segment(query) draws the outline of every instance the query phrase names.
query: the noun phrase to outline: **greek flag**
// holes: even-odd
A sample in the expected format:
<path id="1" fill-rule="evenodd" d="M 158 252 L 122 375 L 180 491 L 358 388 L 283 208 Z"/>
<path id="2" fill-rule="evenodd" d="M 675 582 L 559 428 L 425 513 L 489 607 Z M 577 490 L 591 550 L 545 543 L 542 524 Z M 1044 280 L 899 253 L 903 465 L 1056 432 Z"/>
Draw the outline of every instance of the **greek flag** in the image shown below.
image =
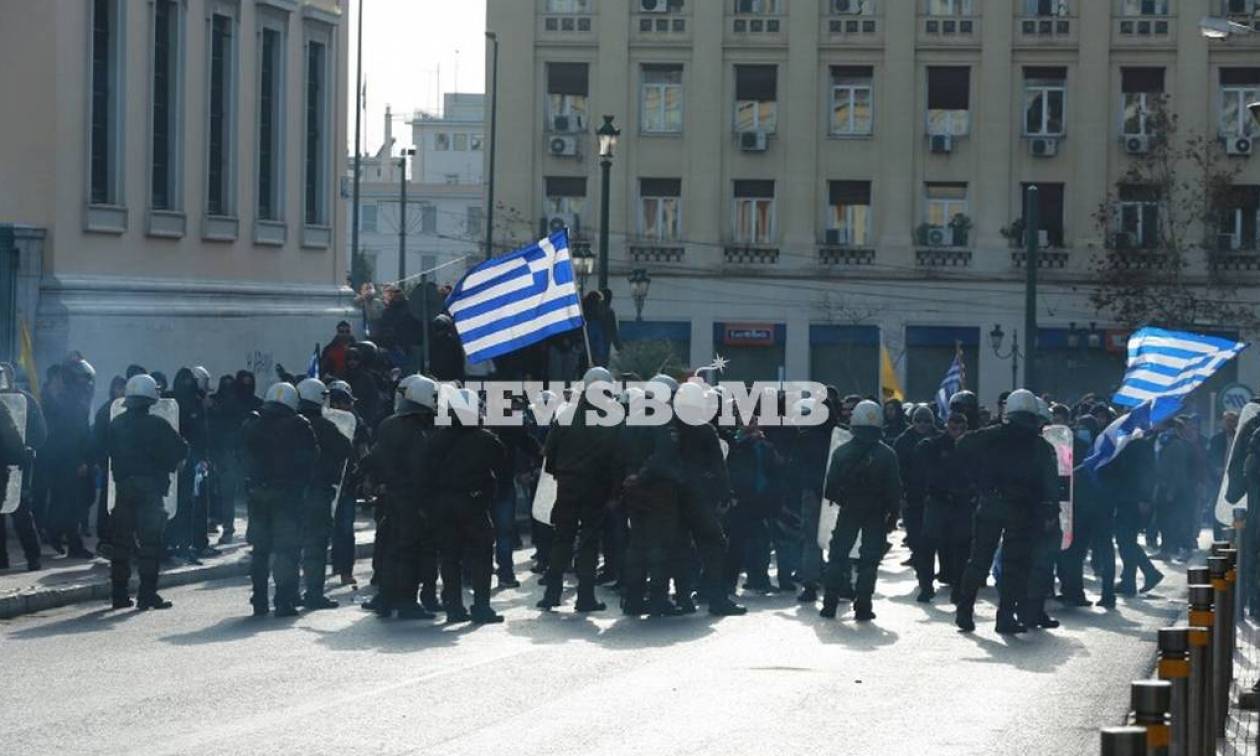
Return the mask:
<path id="1" fill-rule="evenodd" d="M 319 344 L 317 343 L 310 358 L 306 372 L 306 378 L 319 378 L 320 358 L 320 353 Z"/>
<path id="2" fill-rule="evenodd" d="M 962 390 L 965 382 L 965 370 L 960 347 L 956 352 L 953 362 L 941 382 L 935 397 L 939 417 L 943 419 L 948 417 L 950 399 L 953 395 Z"/>
<path id="3" fill-rule="evenodd" d="M 1129 443 L 1145 436 L 1151 429 L 1178 412 L 1181 407 L 1181 398 L 1176 396 L 1159 397 L 1143 402 L 1131 411 L 1113 421 L 1095 441 L 1090 455 L 1078 466 L 1093 475 L 1102 467 L 1114 460 Z"/>
<path id="4" fill-rule="evenodd" d="M 1170 331 L 1148 327 L 1136 331 L 1128 340 L 1128 363 L 1125 377 L 1121 387 L 1113 396 L 1112 403 L 1124 407 L 1135 407 L 1151 399 L 1168 396 L 1183 396 L 1201 385 L 1226 363 L 1247 347 L 1246 343 L 1186 332 Z"/>
<path id="5" fill-rule="evenodd" d="M 536 343 L 554 334 L 582 327 L 584 323 L 569 252 L 567 231 L 562 230 L 529 246 L 485 262 L 467 272 L 446 300 L 446 306 L 454 322 L 468 360 L 473 363 L 482 362 Z"/>

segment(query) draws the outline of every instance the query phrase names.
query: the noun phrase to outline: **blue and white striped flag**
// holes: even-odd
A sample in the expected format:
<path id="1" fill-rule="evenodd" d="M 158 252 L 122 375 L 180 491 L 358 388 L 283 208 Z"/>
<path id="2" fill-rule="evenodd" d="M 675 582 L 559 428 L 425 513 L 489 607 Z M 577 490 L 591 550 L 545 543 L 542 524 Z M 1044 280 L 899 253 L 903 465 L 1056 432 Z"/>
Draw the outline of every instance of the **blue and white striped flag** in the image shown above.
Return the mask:
<path id="1" fill-rule="evenodd" d="M 939 417 L 943 419 L 948 417 L 949 407 L 949 402 L 953 395 L 962 390 L 965 383 L 965 368 L 961 348 L 957 348 L 954 360 L 941 382 L 935 397 Z"/>
<path id="2" fill-rule="evenodd" d="M 1184 396 L 1202 384 L 1226 363 L 1247 347 L 1247 343 L 1186 332 L 1170 331 L 1148 327 L 1136 331 L 1128 340 L 1128 364 L 1123 384 L 1113 397 L 1113 403 L 1123 407 L 1134 407 L 1154 398 L 1169 396 Z"/>
<path id="3" fill-rule="evenodd" d="M 446 306 L 454 322 L 469 362 L 476 363 L 518 350 L 558 333 L 582 327 L 584 323 L 568 246 L 567 231 L 561 230 L 538 242 L 508 254 L 484 262 L 466 273 L 446 300 Z"/>
<path id="4" fill-rule="evenodd" d="M 1176 395 L 1156 398 L 1143 402 L 1134 409 L 1113 421 L 1096 439 L 1090 455 L 1078 466 L 1092 474 L 1096 474 L 1099 469 L 1114 460 L 1129 443 L 1143 437 L 1162 422 L 1176 414 L 1181 409 L 1182 399 Z"/>
<path id="5" fill-rule="evenodd" d="M 319 378 L 320 358 L 320 350 L 318 342 L 314 349 L 311 357 L 308 363 L 306 374 L 307 378 Z"/>

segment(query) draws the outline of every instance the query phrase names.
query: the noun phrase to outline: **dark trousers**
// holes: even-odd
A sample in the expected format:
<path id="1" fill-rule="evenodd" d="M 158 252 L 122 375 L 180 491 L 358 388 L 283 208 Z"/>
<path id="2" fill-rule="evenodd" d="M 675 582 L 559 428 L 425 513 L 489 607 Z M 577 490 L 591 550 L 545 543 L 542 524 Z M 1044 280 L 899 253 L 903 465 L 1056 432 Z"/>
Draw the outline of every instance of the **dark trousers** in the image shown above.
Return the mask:
<path id="1" fill-rule="evenodd" d="M 1159 572 L 1147 555 L 1145 551 L 1137 542 L 1137 535 L 1143 529 L 1144 519 L 1137 502 L 1124 501 L 1117 504 L 1115 526 L 1115 540 L 1122 562 L 1122 570 L 1119 582 L 1125 586 L 1126 590 L 1131 590 L 1135 584 L 1136 574 L 1139 570 L 1147 577 Z"/>
<path id="2" fill-rule="evenodd" d="M 723 581 L 727 591 L 732 593 L 736 589 L 740 573 L 747 569 L 749 582 L 768 582 L 767 563 L 759 559 L 755 563 L 749 560 L 750 552 L 756 544 L 767 543 L 764 513 L 766 508 L 765 497 L 753 495 L 744 497 L 728 510 L 725 516 L 727 542 L 724 563 Z"/>
<path id="3" fill-rule="evenodd" d="M 339 575 L 353 574 L 355 558 L 355 508 L 356 504 L 354 495 L 343 489 L 333 519 L 333 530 L 331 538 L 331 562 L 333 572 Z"/>
<path id="4" fill-rule="evenodd" d="M 925 508 L 920 502 L 920 506 L 906 506 L 902 512 L 902 520 L 906 533 L 907 542 L 911 552 L 911 563 L 921 589 L 931 589 L 934 584 L 937 546 L 945 541 L 941 534 L 925 532 Z"/>
<path id="5" fill-rule="evenodd" d="M 592 482 L 571 478 L 558 478 L 557 483 L 557 497 L 552 513 L 554 532 L 548 567 L 548 586 L 558 588 L 563 585 L 563 573 L 572 558 L 574 563 L 579 589 L 594 589 L 599 546 L 606 512 L 608 492 L 604 486 Z"/>
<path id="6" fill-rule="evenodd" d="M 861 541 L 857 563 L 855 593 L 858 599 L 869 599 L 874 592 L 879 564 L 887 548 L 886 533 L 887 513 L 876 507 L 849 506 L 841 509 L 830 543 L 826 575 L 826 592 L 830 595 L 839 595 L 848 584 L 850 569 L 850 554 L 860 535 Z"/>
<path id="7" fill-rule="evenodd" d="M 1026 624 L 1034 623 L 1043 616 L 1046 597 L 1053 595 L 1055 567 L 1062 542 L 1062 532 L 1057 520 L 1049 530 L 1038 525 L 1034 528 L 1031 539 L 1031 553 L 1027 592 L 1018 609 L 1021 619 Z"/>
<path id="8" fill-rule="evenodd" d="M 272 485 L 254 487 L 248 494 L 248 514 L 247 541 L 252 546 L 250 574 L 253 587 L 252 603 L 260 608 L 268 605 L 268 577 L 273 577 L 275 584 L 275 606 L 285 608 L 296 606 L 299 596 L 298 554 L 300 541 L 300 515 L 303 499 L 302 487 L 295 485 Z"/>
<path id="9" fill-rule="evenodd" d="M 727 545 L 714 502 L 696 492 L 684 488 L 679 497 L 677 510 L 679 527 L 677 533 L 674 568 L 671 572 L 676 582 L 690 587 L 693 568 L 692 550 L 688 548 L 683 552 L 679 547 L 686 541 L 693 542 L 699 561 L 701 585 L 710 601 L 726 597 L 723 581 L 723 571 Z"/>
<path id="10" fill-rule="evenodd" d="M 328 549 L 332 526 L 332 500 L 335 492 L 332 486 L 311 485 L 306 491 L 301 518 L 301 567 L 306 597 L 321 597 L 324 592 L 328 555 Z"/>
<path id="11" fill-rule="evenodd" d="M 492 512 L 495 535 L 494 553 L 498 571 L 502 575 L 510 575 L 514 574 L 513 547 L 516 525 L 516 503 L 515 486 L 510 484 L 500 487 L 495 499 Z"/>
<path id="12" fill-rule="evenodd" d="M 377 531 L 385 535 L 376 542 L 381 545 L 376 550 L 381 556 L 379 589 L 391 608 L 404 608 L 415 604 L 421 582 L 428 576 L 431 584 L 436 568 L 436 558 L 431 531 L 435 524 L 422 509 L 420 500 L 413 494 L 392 494 L 387 498 L 384 516 Z"/>
<path id="13" fill-rule="evenodd" d="M 931 586 L 934 578 L 935 560 L 938 554 L 945 583 L 949 584 L 957 595 L 961 590 L 961 586 L 971 547 L 973 510 L 970 501 L 957 501 L 943 497 L 930 499 L 924 508 L 922 537 L 925 545 L 925 564 L 916 560 L 915 569 L 920 578 L 920 586 Z"/>
<path id="14" fill-rule="evenodd" d="M 189 549 L 197 553 L 208 546 L 208 533 L 207 486 L 204 478 L 199 491 L 196 482 L 196 469 L 201 460 L 190 457 L 177 476 L 177 511 L 167 531 L 167 545 L 174 550 Z"/>
<path id="15" fill-rule="evenodd" d="M 1115 552 L 1114 543 L 1115 513 L 1113 505 L 1098 502 L 1076 507 L 1073 513 L 1073 539 L 1070 547 L 1059 554 L 1058 563 L 1061 589 L 1065 597 L 1071 599 L 1083 599 L 1085 595 L 1084 586 L 1084 563 L 1087 553 L 1091 551 L 1098 569 L 1103 598 L 1114 594 L 1115 572 Z"/>
<path id="16" fill-rule="evenodd" d="M 243 479 L 241 473 L 232 465 L 224 464 L 216 469 L 219 495 L 218 508 L 216 515 L 222 526 L 222 535 L 230 536 L 235 534 L 235 522 L 238 503 L 243 494 Z"/>
<path id="17" fill-rule="evenodd" d="M 998 501 L 982 502 L 974 519 L 971 551 L 963 575 L 960 593 L 961 605 L 973 606 L 976 594 L 985 581 L 1000 542 L 1002 546 L 1001 577 L 998 582 L 999 613 L 1014 613 L 1026 595 L 1031 557 L 1032 525 L 1025 519 L 1008 514 L 1005 502 Z"/>
<path id="18" fill-rule="evenodd" d="M 116 502 L 111 518 L 111 579 L 114 596 L 127 596 L 133 559 L 139 578 L 139 592 L 141 596 L 153 595 L 157 588 L 159 566 L 163 545 L 163 533 L 167 520 L 167 514 L 163 505 L 163 498 L 167 479 L 130 478 L 116 482 Z"/>
<path id="19" fill-rule="evenodd" d="M 29 497 L 24 497 L 18 508 L 8 516 L 0 515 L 0 562 L 8 562 L 6 519 L 10 519 L 16 532 L 28 565 L 40 563 L 40 544 L 32 514 Z"/>
<path id="20" fill-rule="evenodd" d="M 491 588 L 492 560 L 495 533 L 490 511 L 488 497 L 474 497 L 467 494 L 447 492 L 437 497 L 435 510 L 439 541 L 442 545 L 441 556 L 442 604 L 449 609 L 463 606 L 463 572 L 467 569 L 474 596 L 474 606 L 488 606 Z"/>
<path id="21" fill-rule="evenodd" d="M 603 569 L 612 575 L 614 579 L 619 579 L 624 563 L 627 540 L 627 518 L 623 507 L 618 502 L 608 510 L 605 517 L 601 545 L 601 549 L 603 557 L 602 564 Z"/>
<path id="22" fill-rule="evenodd" d="M 55 543 L 63 544 L 72 552 L 84 549 L 80 531 L 80 522 L 86 509 L 90 505 L 91 495 L 88 491 L 87 480 L 78 476 L 74 468 L 62 468 L 54 471 L 55 477 L 49 482 L 47 516 L 47 527 L 49 538 Z"/>

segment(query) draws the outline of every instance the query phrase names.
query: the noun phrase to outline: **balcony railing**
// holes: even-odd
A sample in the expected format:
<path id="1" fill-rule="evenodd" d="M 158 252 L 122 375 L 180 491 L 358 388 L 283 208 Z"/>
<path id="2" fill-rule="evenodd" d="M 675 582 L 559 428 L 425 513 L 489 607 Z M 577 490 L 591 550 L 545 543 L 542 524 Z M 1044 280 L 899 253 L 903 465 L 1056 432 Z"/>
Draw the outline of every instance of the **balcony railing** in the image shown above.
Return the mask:
<path id="1" fill-rule="evenodd" d="M 828 245 L 824 244 L 818 248 L 819 262 L 825 265 L 868 266 L 873 264 L 876 252 L 873 248 L 865 247 Z"/>
<path id="2" fill-rule="evenodd" d="M 678 243 L 663 241 L 636 241 L 628 246 L 629 255 L 632 261 L 638 263 L 678 263 L 684 260 L 685 247 Z"/>
<path id="3" fill-rule="evenodd" d="M 1067 250 L 1061 249 L 1039 249 L 1036 254 L 1037 269 L 1062 269 L 1066 267 L 1069 260 L 1069 254 Z M 1027 252 L 1023 250 L 1012 250 L 1011 254 L 1013 266 L 1021 269 L 1027 264 Z"/>
<path id="4" fill-rule="evenodd" d="M 923 268 L 949 268 L 970 267 L 972 253 L 970 249 L 955 247 L 918 247 L 916 251 L 916 264 Z"/>
<path id="5" fill-rule="evenodd" d="M 726 245 L 724 249 L 724 260 L 725 264 L 744 265 L 758 265 L 777 264 L 779 260 L 780 250 L 776 247 L 747 245 L 735 243 Z"/>

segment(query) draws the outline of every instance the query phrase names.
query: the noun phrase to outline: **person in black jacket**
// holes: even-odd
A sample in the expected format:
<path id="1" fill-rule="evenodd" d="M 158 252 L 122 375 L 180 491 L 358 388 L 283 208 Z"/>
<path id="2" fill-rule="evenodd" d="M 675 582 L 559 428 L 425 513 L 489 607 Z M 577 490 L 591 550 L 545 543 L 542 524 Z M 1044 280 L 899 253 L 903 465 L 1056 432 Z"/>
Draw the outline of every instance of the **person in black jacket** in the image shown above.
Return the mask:
<path id="1" fill-rule="evenodd" d="M 199 557 L 213 555 L 208 544 L 208 517 L 205 505 L 204 490 L 199 491 L 197 484 L 199 473 L 203 473 L 208 459 L 209 443 L 209 430 L 205 397 L 191 368 L 183 367 L 178 370 L 174 378 L 171 395 L 178 403 L 180 419 L 179 432 L 188 444 L 189 454 L 187 462 L 180 470 L 177 483 L 178 509 L 167 530 L 167 545 L 170 551 L 181 556 L 190 564 L 200 564 Z"/>
<path id="2" fill-rule="evenodd" d="M 937 437 L 932 410 L 925 405 L 918 405 L 911 414 L 911 425 L 897 436 L 891 445 L 897 456 L 904 495 L 902 518 L 906 533 L 906 539 L 911 552 L 911 562 L 920 588 L 918 600 L 922 602 L 930 601 L 934 594 L 933 582 L 937 550 L 934 541 L 924 537 L 924 519 L 927 478 L 932 469 L 930 464 L 921 463 L 916 451 L 922 443 Z"/>
<path id="3" fill-rule="evenodd" d="M 319 454 L 317 439 L 309 421 L 297 413 L 299 398 L 295 387 L 285 383 L 277 383 L 268 390 L 261 410 L 246 421 L 243 433 L 249 507 L 247 538 L 252 547 L 250 574 L 253 588 L 251 602 L 255 616 L 265 616 L 269 610 L 269 577 L 274 577 L 276 586 L 274 604 L 276 617 L 295 617 L 299 598 L 298 555 L 300 534 L 299 519 L 304 492 Z"/>
<path id="4" fill-rule="evenodd" d="M 499 588 L 513 588 L 521 586 L 514 573 L 513 551 L 516 534 L 517 501 L 516 494 L 516 470 L 537 467 L 542 454 L 542 448 L 526 425 L 497 427 L 492 430 L 504 444 L 506 452 L 495 472 L 497 488 L 492 512 L 495 528 L 495 556 L 497 568 L 496 574 Z"/>
<path id="5" fill-rule="evenodd" d="M 329 541 L 331 533 L 333 500 L 338 487 L 345 479 L 346 467 L 352 450 L 351 441 L 335 424 L 324 416 L 324 400 L 327 394 L 327 387 L 317 379 L 309 378 L 298 384 L 299 402 L 299 414 L 309 421 L 315 433 L 319 449 L 319 456 L 310 482 L 306 489 L 301 516 L 301 566 L 305 589 L 301 605 L 310 610 L 337 608 L 338 603 L 324 596 Z"/>
<path id="6" fill-rule="evenodd" d="M 158 574 L 163 532 L 168 517 L 162 501 L 170 488 L 170 475 L 187 456 L 187 443 L 165 420 L 149 414 L 149 410 L 159 398 L 156 382 L 149 375 L 137 375 L 128 381 L 125 390 L 125 411 L 108 425 L 106 446 L 115 481 L 116 497 L 112 520 L 111 597 L 114 610 L 132 606 L 128 585 L 133 553 L 139 578 L 139 587 L 136 603 L 139 609 L 166 609 L 172 606 L 157 593 Z"/>
<path id="7" fill-rule="evenodd" d="M 26 404 L 25 447 L 30 450 L 22 461 L 24 472 L 20 503 L 10 515 L 25 557 L 28 572 L 41 569 L 41 549 L 32 509 L 32 492 L 37 468 L 31 461 L 45 443 L 47 431 L 42 410 L 38 401 L 28 392 L 17 387 L 14 377 L 17 373 L 10 364 L 0 364 L 0 393 L 15 393 L 24 397 Z M 0 514 L 0 569 L 8 566 L 6 517 Z"/>
<path id="8" fill-rule="evenodd" d="M 108 398 L 98 409 L 94 417 L 92 429 L 94 460 L 99 480 L 107 481 L 109 474 L 107 442 L 111 411 L 114 401 L 124 396 L 127 379 L 116 375 L 111 381 Z M 106 500 L 108 487 L 102 484 L 97 491 L 96 504 L 96 527 L 98 539 L 97 552 L 102 556 L 108 557 L 110 548 L 109 525 L 110 516 Z"/>
<path id="9" fill-rule="evenodd" d="M 496 488 L 495 472 L 507 451 L 498 437 L 471 419 L 461 419 L 457 412 L 449 425 L 439 429 L 431 441 L 428 470 L 436 490 L 434 510 L 441 551 L 442 602 L 447 622 L 471 621 L 478 624 L 500 623 L 504 619 L 491 608 L 490 599 L 494 529 L 490 511 Z M 480 406 L 477 394 L 469 389 L 458 389 L 459 403 L 466 412 L 477 412 Z M 474 596 L 471 613 L 465 608 L 463 594 L 463 573 L 467 568 Z"/>
<path id="10" fill-rule="evenodd" d="M 431 323 L 430 332 L 432 341 L 429 349 L 430 371 L 435 379 L 441 381 L 463 381 L 465 377 L 465 356 L 460 339 L 450 316 L 445 314 L 438 314 Z"/>
<path id="11" fill-rule="evenodd" d="M 58 367 L 46 387 L 45 415 L 47 419 L 48 439 L 40 459 L 48 499 L 45 520 L 50 544 L 57 550 L 66 550 L 71 558 L 89 559 L 94 555 L 84 547 L 79 524 L 90 506 L 94 483 L 90 475 L 93 460 L 92 443 L 89 425 L 91 414 L 89 402 L 92 398 L 95 370 L 82 358 L 73 357 Z"/>
<path id="12" fill-rule="evenodd" d="M 926 603 L 934 597 L 934 554 L 940 553 L 944 582 L 951 586 L 950 601 L 957 604 L 961 594 L 962 575 L 970 552 L 972 521 L 975 508 L 975 496 L 971 480 L 960 468 L 960 462 L 956 459 L 957 443 L 968 430 L 966 417 L 961 412 L 951 412 L 946 422 L 946 432 L 921 441 L 915 449 L 915 461 L 908 486 L 920 489 L 916 493 L 922 503 L 922 524 L 918 536 L 922 554 L 915 553 L 915 569 L 920 588 L 917 600 Z M 911 494 L 907 492 L 906 500 L 911 501 Z"/>

